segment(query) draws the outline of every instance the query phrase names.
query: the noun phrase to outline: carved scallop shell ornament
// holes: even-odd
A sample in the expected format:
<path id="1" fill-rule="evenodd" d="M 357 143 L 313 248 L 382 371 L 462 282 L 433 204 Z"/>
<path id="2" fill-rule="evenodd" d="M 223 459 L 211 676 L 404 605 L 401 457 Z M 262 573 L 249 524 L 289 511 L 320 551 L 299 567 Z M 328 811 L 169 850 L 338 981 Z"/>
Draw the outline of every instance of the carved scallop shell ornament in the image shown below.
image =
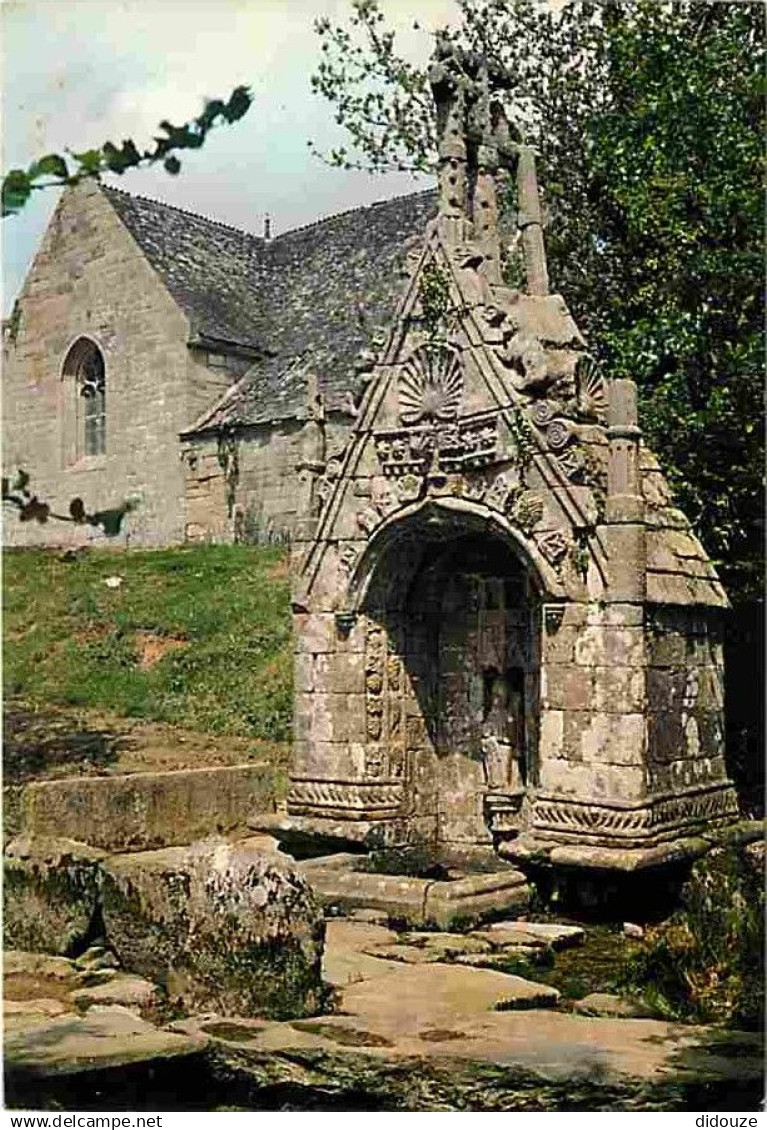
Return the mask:
<path id="1" fill-rule="evenodd" d="M 603 373 L 597 361 L 588 354 L 582 354 L 578 359 L 575 370 L 578 394 L 578 404 L 580 411 L 585 418 L 595 420 L 600 423 L 604 423 L 606 419 L 607 407 L 607 383 Z"/>
<path id="2" fill-rule="evenodd" d="M 417 349 L 405 363 L 398 382 L 399 411 L 402 424 L 409 425 L 432 421 L 447 421 L 457 418 L 463 387 L 463 373 L 460 358 L 456 351 L 444 344 Z"/>

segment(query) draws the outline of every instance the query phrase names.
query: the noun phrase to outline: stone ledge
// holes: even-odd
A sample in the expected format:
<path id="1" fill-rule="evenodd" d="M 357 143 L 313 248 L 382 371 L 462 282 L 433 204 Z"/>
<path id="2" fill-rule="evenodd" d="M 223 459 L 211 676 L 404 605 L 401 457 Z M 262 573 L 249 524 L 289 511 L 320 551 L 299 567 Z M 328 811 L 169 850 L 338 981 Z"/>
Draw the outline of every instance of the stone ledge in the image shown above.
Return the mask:
<path id="1" fill-rule="evenodd" d="M 139 851 L 185 844 L 212 834 L 245 830 L 248 817 L 256 808 L 274 805 L 274 773 L 270 766 L 263 764 L 242 765 L 86 778 L 79 777 L 32 783 L 25 787 L 23 823 L 24 833 L 35 838 L 49 836 L 72 839 L 109 851 Z"/>
<path id="2" fill-rule="evenodd" d="M 361 908 L 380 910 L 393 919 L 401 919 L 413 926 L 427 925 L 447 929 L 456 924 L 479 920 L 501 912 L 508 913 L 523 912 L 529 904 L 530 890 L 525 875 L 511 867 L 491 873 L 471 874 L 449 881 L 377 873 L 354 870 L 357 860 L 353 855 L 346 854 L 298 864 L 322 905 L 346 911 Z"/>
<path id="3" fill-rule="evenodd" d="M 713 836 L 687 837 L 644 849 L 627 849 L 580 845 L 563 845 L 536 839 L 531 836 L 522 836 L 517 841 L 500 846 L 499 855 L 518 864 L 613 872 L 629 874 L 663 866 L 689 862 L 702 856 L 712 849 L 720 840 Z"/>

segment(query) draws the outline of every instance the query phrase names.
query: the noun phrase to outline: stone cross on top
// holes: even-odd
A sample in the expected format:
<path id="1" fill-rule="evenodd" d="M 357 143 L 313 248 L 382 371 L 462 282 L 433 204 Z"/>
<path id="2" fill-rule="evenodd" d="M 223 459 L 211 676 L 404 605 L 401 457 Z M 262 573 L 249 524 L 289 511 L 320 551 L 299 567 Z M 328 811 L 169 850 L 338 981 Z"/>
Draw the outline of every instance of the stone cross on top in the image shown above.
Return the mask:
<path id="1" fill-rule="evenodd" d="M 521 233 L 528 293 L 536 295 L 548 294 L 548 278 L 542 230 L 542 222 L 533 148 L 525 144 L 518 130 L 510 123 L 502 104 L 493 94 L 511 87 L 510 75 L 485 56 L 464 51 L 441 32 L 437 40 L 429 77 L 436 106 L 440 193 L 440 210 L 445 234 L 451 242 L 462 243 L 467 238 L 466 221 L 471 221 L 473 239 L 484 247 L 486 262 L 485 269 L 493 282 L 501 282 L 497 191 L 500 173 L 516 173 L 518 204 L 517 223 Z"/>

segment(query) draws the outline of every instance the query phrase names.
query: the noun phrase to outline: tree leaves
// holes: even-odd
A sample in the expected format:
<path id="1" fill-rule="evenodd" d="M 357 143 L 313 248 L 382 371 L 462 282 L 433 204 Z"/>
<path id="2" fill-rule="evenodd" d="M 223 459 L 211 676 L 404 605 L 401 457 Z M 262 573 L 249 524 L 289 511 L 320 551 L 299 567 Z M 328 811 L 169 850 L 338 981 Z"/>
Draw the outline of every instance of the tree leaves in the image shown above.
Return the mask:
<path id="1" fill-rule="evenodd" d="M 67 514 L 55 513 L 49 504 L 43 501 L 29 490 L 30 475 L 24 470 L 20 468 L 12 484 L 7 476 L 2 478 L 2 502 L 14 508 L 21 522 L 35 522 L 45 525 L 50 519 L 101 528 L 107 537 L 115 537 L 120 534 L 125 516 L 137 508 L 138 503 L 132 499 L 126 500 L 117 506 L 92 513 L 88 513 L 82 499 L 78 497 L 73 498 L 69 505 Z"/>
<path id="2" fill-rule="evenodd" d="M 32 163 L 27 170 L 13 169 L 4 177 L 2 187 L 2 217 L 18 214 L 34 191 L 54 186 L 73 185 L 87 177 L 99 179 L 103 173 L 110 172 L 120 175 L 132 168 L 161 162 L 168 173 L 174 176 L 180 172 L 181 162 L 175 154 L 176 149 L 201 149 L 210 130 L 222 124 L 232 124 L 244 116 L 252 105 L 252 96 L 249 86 L 237 86 L 226 101 L 218 99 L 207 101 L 201 114 L 191 122 L 177 127 L 164 120 L 159 127 L 165 136 L 156 138 L 154 147 L 140 151 L 132 139 L 125 139 L 119 146 L 108 140 L 100 147 L 77 153 L 67 151 L 67 158 L 57 154 L 49 154 Z"/>
<path id="3" fill-rule="evenodd" d="M 466 49 L 484 53 L 514 77 L 507 110 L 539 151 L 539 173 L 548 213 L 547 248 L 552 285 L 564 295 L 609 374 L 632 376 L 640 385 L 643 429 L 735 596 L 756 591 L 763 566 L 762 469 L 763 428 L 762 225 L 765 30 L 761 3 L 713 4 L 694 1 L 621 0 L 599 5 L 571 0 L 557 12 L 528 0 L 457 0 L 463 23 L 449 34 Z M 434 122 L 426 75 L 399 58 L 376 0 L 356 0 L 347 26 L 335 26 L 326 17 L 316 22 L 323 57 L 311 82 L 315 91 L 328 99 L 352 143 L 322 156 L 341 167 L 434 169 Z"/>

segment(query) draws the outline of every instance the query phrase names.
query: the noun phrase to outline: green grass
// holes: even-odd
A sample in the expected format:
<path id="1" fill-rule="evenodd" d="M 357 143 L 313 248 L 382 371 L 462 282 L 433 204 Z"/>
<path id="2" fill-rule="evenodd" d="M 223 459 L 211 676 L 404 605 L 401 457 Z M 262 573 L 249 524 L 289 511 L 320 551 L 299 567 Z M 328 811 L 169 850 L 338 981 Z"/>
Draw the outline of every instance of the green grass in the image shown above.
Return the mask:
<path id="1" fill-rule="evenodd" d="M 26 550 L 7 552 L 4 557 L 4 692 L 7 698 L 21 698 L 30 703 L 102 708 L 124 716 L 170 723 L 202 731 L 280 741 L 289 738 L 292 692 L 291 627 L 286 551 L 277 547 L 205 546 L 152 551 L 85 551 L 69 557 L 58 552 Z M 113 575 L 123 578 L 119 588 L 109 588 L 104 581 Z"/>

